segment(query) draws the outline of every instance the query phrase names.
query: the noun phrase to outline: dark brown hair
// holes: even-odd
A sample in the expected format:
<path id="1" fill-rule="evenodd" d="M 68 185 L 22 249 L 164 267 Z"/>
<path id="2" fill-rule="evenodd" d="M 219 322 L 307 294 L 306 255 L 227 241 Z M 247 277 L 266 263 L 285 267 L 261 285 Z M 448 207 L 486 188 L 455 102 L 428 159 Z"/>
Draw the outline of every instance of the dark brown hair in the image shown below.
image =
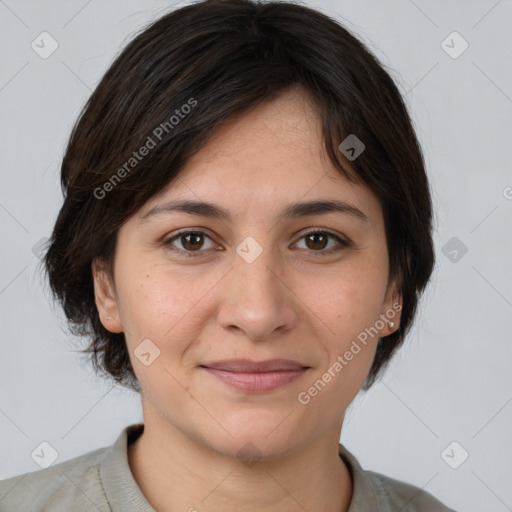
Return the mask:
<path id="1" fill-rule="evenodd" d="M 112 276 L 117 229 L 143 205 L 177 176 L 185 162 L 206 144 L 219 126 L 268 98 L 272 98 L 293 86 L 300 86 L 315 102 L 321 117 L 325 148 L 330 159 L 341 174 L 370 188 L 382 203 L 388 248 L 390 276 L 398 281 L 403 301 L 399 330 L 379 340 L 376 355 L 363 389 L 369 389 L 402 342 L 415 316 L 418 300 L 430 277 L 434 265 L 431 200 L 422 152 L 402 97 L 390 75 L 363 43 L 335 20 L 311 8 L 288 2 L 257 2 L 250 0 L 212 0 L 193 3 L 162 16 L 133 39 L 115 59 L 84 107 L 72 131 L 62 163 L 61 174 L 64 202 L 55 224 L 44 264 L 54 296 L 62 305 L 73 333 L 89 337 L 90 345 L 82 352 L 92 354 L 93 366 L 118 383 L 140 392 L 141 388 L 131 366 L 123 333 L 111 333 L 102 326 L 95 303 L 91 264 L 95 258 L 105 262 Z M 352 133 L 366 145 L 362 154 L 350 163 L 337 146 Z M 150 145 L 155 144 L 142 158 L 140 148 Z"/>

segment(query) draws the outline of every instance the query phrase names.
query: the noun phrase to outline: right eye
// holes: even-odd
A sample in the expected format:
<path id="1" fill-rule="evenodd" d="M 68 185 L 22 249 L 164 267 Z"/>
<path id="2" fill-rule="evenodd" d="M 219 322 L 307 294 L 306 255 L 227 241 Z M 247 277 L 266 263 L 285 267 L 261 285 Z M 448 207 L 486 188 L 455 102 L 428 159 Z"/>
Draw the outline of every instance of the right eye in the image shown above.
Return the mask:
<path id="1" fill-rule="evenodd" d="M 174 235 L 163 242 L 170 249 L 187 257 L 195 257 L 199 255 L 194 253 L 202 253 L 206 251 L 201 250 L 204 244 L 204 238 L 206 238 L 213 242 L 212 240 L 205 232 L 197 230 L 184 230 Z M 182 248 L 177 248 L 174 244 L 177 240 L 182 246 Z M 210 247 L 206 249 L 211 249 L 214 247 Z"/>

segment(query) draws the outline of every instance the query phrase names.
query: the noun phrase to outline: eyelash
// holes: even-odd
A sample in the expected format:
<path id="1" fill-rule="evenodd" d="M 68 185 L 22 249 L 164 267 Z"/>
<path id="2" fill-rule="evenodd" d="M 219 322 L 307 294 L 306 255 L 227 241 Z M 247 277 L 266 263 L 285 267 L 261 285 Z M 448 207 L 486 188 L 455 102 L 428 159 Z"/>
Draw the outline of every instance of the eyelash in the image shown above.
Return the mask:
<path id="1" fill-rule="evenodd" d="M 351 245 L 348 241 L 344 240 L 333 233 L 324 229 L 314 229 L 302 235 L 298 241 L 302 240 L 304 238 L 313 234 L 322 234 L 335 239 L 339 244 L 337 247 L 326 250 L 317 250 L 319 251 L 308 250 L 316 256 L 326 256 L 331 255 L 344 249 Z M 211 239 L 209 235 L 203 231 L 199 230 L 185 230 L 180 232 L 179 232 L 163 242 L 163 244 L 173 251 L 179 253 L 180 253 L 186 257 L 197 257 L 206 251 L 204 250 L 190 251 L 176 248 L 171 244 L 176 240 L 185 235 L 192 234 L 196 234 L 203 235 Z"/>

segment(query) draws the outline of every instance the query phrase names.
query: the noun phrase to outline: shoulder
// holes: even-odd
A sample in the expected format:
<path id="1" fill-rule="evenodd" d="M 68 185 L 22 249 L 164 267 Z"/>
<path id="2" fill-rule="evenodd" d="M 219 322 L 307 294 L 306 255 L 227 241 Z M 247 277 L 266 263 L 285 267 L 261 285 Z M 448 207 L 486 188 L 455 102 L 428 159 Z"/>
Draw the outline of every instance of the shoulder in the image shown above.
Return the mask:
<path id="1" fill-rule="evenodd" d="M 108 448 L 101 448 L 38 471 L 23 474 L 0 481 L 0 509 L 4 512 L 17 512 L 21 510 L 29 512 L 50 511 L 56 512 L 72 510 L 78 512 L 88 510 L 99 510 L 103 512 L 108 512 L 110 508 L 101 481 L 99 472 L 101 462 Z"/>
<path id="2" fill-rule="evenodd" d="M 373 471 L 363 469 L 357 459 L 345 446 L 339 443 L 339 454 L 349 468 L 353 482 L 353 489 L 352 498 L 348 512 L 386 512 L 457 512 L 445 505 L 430 493 L 416 486 Z"/>
<path id="3" fill-rule="evenodd" d="M 430 493 L 416 486 L 373 471 L 365 471 L 366 476 L 372 483 L 380 500 L 384 500 L 389 506 L 390 510 L 401 510 L 409 512 L 457 512 L 453 509 L 445 505 Z"/>

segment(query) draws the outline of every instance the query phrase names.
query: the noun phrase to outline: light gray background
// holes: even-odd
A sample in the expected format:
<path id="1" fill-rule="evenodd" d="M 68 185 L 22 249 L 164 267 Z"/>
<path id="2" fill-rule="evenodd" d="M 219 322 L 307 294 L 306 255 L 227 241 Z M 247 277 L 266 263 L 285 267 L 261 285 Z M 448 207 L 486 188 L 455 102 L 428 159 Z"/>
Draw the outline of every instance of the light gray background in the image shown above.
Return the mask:
<path id="1" fill-rule="evenodd" d="M 512 1 L 429 1 L 422 0 L 362 1 L 323 0 L 306 2 L 337 18 L 360 35 L 390 68 L 407 100 L 424 149 L 435 198 L 437 266 L 414 331 L 382 379 L 366 394 L 358 397 L 349 410 L 341 439 L 365 467 L 420 486 L 459 511 L 512 510 L 512 372 L 512 286 L 511 255 L 512 180 L 510 147 L 512 143 L 512 79 Z M 33 247 L 50 232 L 62 200 L 59 182 L 59 164 L 71 128 L 81 108 L 115 56 L 143 25 L 179 4 L 168 1 L 26 1 L 0 0 L 2 66 L 0 72 L 1 145 L 0 232 L 1 239 L 0 298 L 1 324 L 0 395 L 0 479 L 39 469 L 30 454 L 44 440 L 59 452 L 59 462 L 112 443 L 126 424 L 142 421 L 139 395 L 98 380 L 76 351 L 78 345 L 64 330 L 63 314 L 51 302 L 42 281 Z M 42 59 L 30 46 L 42 31 L 48 31 L 60 46 L 48 59 Z M 455 30 L 470 44 L 466 52 L 454 59 L 442 48 L 442 41 Z M 451 469 L 440 454 L 454 440 L 462 447 L 448 452 L 456 462 L 464 449 L 470 456 L 458 469 Z M 468 248 L 465 256 L 460 252 L 445 256 L 442 248 L 455 236 Z M 460 41 L 447 39 L 454 52 L 461 48 Z"/>

